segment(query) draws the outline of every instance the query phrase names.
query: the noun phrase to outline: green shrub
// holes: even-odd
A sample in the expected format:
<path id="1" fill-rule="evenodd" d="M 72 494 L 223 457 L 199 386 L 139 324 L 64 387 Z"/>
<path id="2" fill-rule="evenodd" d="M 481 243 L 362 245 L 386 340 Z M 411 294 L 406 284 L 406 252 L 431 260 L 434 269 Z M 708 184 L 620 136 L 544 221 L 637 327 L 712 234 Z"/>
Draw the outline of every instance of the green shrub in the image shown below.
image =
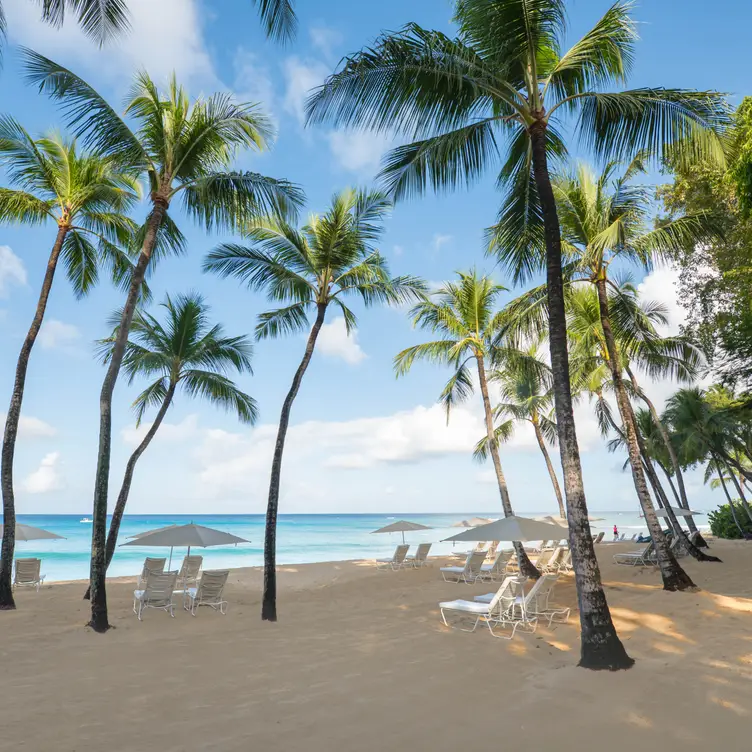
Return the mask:
<path id="1" fill-rule="evenodd" d="M 743 537 L 734 521 L 729 504 L 726 504 L 719 507 L 717 510 L 710 512 L 708 516 L 712 533 L 715 537 L 729 539 L 740 539 Z M 744 530 L 752 535 L 752 523 L 739 502 L 735 502 L 735 508 L 738 520 Z"/>

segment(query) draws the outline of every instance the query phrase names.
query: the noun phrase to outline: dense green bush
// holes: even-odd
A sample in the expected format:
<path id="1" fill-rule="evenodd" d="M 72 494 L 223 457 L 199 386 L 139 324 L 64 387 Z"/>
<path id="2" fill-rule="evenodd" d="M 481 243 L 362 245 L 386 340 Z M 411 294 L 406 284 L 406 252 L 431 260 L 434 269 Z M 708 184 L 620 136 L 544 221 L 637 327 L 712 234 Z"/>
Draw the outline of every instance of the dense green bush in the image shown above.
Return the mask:
<path id="1" fill-rule="evenodd" d="M 731 510 L 728 504 L 721 506 L 716 510 L 709 513 L 709 520 L 712 534 L 718 538 L 733 539 L 740 539 L 743 537 L 734 521 Z M 740 503 L 736 502 L 735 507 L 739 522 L 746 532 L 752 535 L 752 523 Z"/>

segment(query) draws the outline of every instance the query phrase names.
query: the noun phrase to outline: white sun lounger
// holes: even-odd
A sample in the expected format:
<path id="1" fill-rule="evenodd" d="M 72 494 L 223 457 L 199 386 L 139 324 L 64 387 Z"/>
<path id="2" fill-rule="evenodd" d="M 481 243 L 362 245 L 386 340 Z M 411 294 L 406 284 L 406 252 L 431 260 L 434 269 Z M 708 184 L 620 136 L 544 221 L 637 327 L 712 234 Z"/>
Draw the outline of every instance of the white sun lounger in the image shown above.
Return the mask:
<path id="1" fill-rule="evenodd" d="M 391 559 L 377 559 L 377 569 L 386 569 L 397 570 L 405 566 L 405 560 L 407 552 L 409 549 L 409 544 L 401 544 L 396 547 L 394 555 Z"/>
<path id="2" fill-rule="evenodd" d="M 167 560 L 166 558 L 156 558 L 146 557 L 141 573 L 138 578 L 137 589 L 142 589 L 146 582 L 149 573 L 163 573 Z"/>
<path id="3" fill-rule="evenodd" d="M 173 592 L 176 584 L 178 572 L 177 570 L 169 572 L 149 572 L 144 589 L 138 589 L 134 591 L 134 598 L 133 611 L 138 615 L 138 619 L 142 621 L 142 614 L 145 609 L 150 608 L 165 610 L 174 618 Z"/>
<path id="4" fill-rule="evenodd" d="M 480 576 L 482 566 L 486 555 L 485 551 L 477 551 L 469 554 L 463 567 L 457 566 L 441 567 L 440 571 L 445 582 L 464 582 L 468 584 L 474 583 Z"/>
<path id="5" fill-rule="evenodd" d="M 189 610 L 192 616 L 196 616 L 196 611 L 200 606 L 205 605 L 217 610 L 222 614 L 226 614 L 227 601 L 223 599 L 223 591 L 229 575 L 229 570 L 208 570 L 203 572 L 197 588 L 189 588 L 185 591 L 185 595 L 188 600 L 188 604 L 184 603 L 185 610 Z"/>
<path id="6" fill-rule="evenodd" d="M 507 573 L 507 568 L 514 551 L 499 551 L 493 563 L 488 565 L 482 564 L 478 580 L 498 580 L 503 578 Z"/>
<path id="7" fill-rule="evenodd" d="M 551 559 L 556 549 L 546 549 L 542 550 L 540 554 L 535 561 L 531 561 L 539 571 L 544 571 L 548 563 Z"/>
<path id="8" fill-rule="evenodd" d="M 514 603 L 521 591 L 521 585 L 524 580 L 516 576 L 510 576 L 505 579 L 497 591 L 491 594 L 487 602 L 469 601 L 461 599 L 439 603 L 442 619 L 445 625 L 463 631 L 474 632 L 479 622 L 483 619 L 493 636 L 511 640 L 516 629 L 513 616 Z M 512 634 L 508 637 L 502 634 L 496 634 L 492 625 L 513 623 Z M 457 619 L 458 624 L 464 619 L 472 620 L 472 626 L 468 628 L 456 627 L 447 621 L 447 613 L 454 615 Z"/>
<path id="9" fill-rule="evenodd" d="M 656 563 L 654 555 L 653 543 L 648 543 L 643 550 L 615 554 L 613 557 L 614 563 L 634 566 L 645 566 Z"/>
<path id="10" fill-rule="evenodd" d="M 427 565 L 427 557 L 432 545 L 431 543 L 420 543 L 415 555 L 405 557 L 404 564 L 406 567 L 410 566 L 414 568 L 419 568 Z"/>
<path id="11" fill-rule="evenodd" d="M 13 587 L 35 587 L 38 593 L 46 575 L 40 575 L 41 561 L 39 558 L 19 558 L 15 560 L 15 573 L 13 583 Z"/>
<path id="12" fill-rule="evenodd" d="M 570 549 L 567 549 L 564 554 L 561 558 L 558 565 L 558 572 L 561 573 L 569 572 L 573 571 L 572 560 L 572 553 Z"/>
<path id="13" fill-rule="evenodd" d="M 188 588 L 191 584 L 196 585 L 198 580 L 198 575 L 202 565 L 203 557 L 199 555 L 193 555 L 184 557 L 181 567 L 178 573 L 177 584 L 178 589 L 184 590 Z"/>
<path id="14" fill-rule="evenodd" d="M 592 543 L 597 544 L 601 543 L 605 535 L 606 534 L 602 531 L 598 533 L 598 534 L 594 539 Z"/>
<path id="15" fill-rule="evenodd" d="M 542 573 L 558 572 L 560 561 L 564 550 L 560 547 L 556 547 L 551 553 L 549 558 L 541 565 L 536 564 L 536 568 Z M 539 560 L 544 556 L 542 554 Z"/>

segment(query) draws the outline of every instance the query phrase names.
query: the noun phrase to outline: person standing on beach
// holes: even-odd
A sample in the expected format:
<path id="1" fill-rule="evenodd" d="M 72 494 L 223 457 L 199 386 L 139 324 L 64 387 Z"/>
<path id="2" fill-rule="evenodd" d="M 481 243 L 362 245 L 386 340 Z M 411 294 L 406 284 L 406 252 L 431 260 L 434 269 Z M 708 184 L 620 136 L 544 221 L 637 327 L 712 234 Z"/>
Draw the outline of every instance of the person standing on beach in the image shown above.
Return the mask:
<path id="1" fill-rule="evenodd" d="M 617 541 L 618 539 L 618 529 L 617 525 L 614 525 L 613 530 L 614 541 Z"/>

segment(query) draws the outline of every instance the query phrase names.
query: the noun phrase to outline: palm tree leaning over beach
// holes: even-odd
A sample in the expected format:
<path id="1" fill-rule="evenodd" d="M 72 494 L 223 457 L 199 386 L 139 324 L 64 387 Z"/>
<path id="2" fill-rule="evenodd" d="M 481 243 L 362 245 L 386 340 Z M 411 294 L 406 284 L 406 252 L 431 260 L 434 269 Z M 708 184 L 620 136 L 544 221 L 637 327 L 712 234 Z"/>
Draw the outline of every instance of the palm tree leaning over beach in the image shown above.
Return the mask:
<path id="1" fill-rule="evenodd" d="M 487 369 L 493 361 L 500 358 L 501 346 L 496 343 L 505 321 L 505 312 L 497 307 L 499 296 L 507 290 L 487 276 L 479 276 L 476 271 L 467 273 L 459 272 L 456 281 L 446 282 L 424 300 L 417 303 L 410 313 L 414 326 L 439 335 L 440 339 L 413 346 L 397 354 L 394 364 L 397 375 L 402 376 L 408 372 L 416 360 L 423 360 L 451 367 L 454 371 L 438 400 L 445 406 L 448 421 L 453 406 L 466 400 L 474 391 L 471 371 L 477 372 L 483 407 L 486 430 L 486 447 L 492 459 L 505 518 L 514 515 L 509 493 L 498 450 L 499 441 L 494 426 L 494 415 L 489 394 Z M 521 542 L 514 543 L 520 571 L 525 577 L 540 578 L 540 573 L 529 559 Z"/>
<path id="2" fill-rule="evenodd" d="M 109 629 L 105 584 L 105 539 L 111 447 L 111 421 L 112 399 L 131 325 L 146 272 L 155 253 L 163 247 L 184 250 L 184 238 L 168 212 L 171 203 L 181 198 L 184 211 L 208 229 L 232 228 L 242 221 L 270 213 L 289 214 L 302 202 L 301 192 L 289 183 L 250 172 L 235 172 L 228 170 L 238 149 L 265 150 L 272 133 L 269 121 L 255 104 L 236 104 L 229 94 L 219 93 L 191 102 L 185 90 L 172 79 L 166 92 L 161 92 L 144 71 L 136 76 L 124 113 L 133 118 L 137 127 L 134 131 L 96 91 L 74 73 L 27 49 L 24 54 L 27 79 L 60 103 L 65 121 L 87 144 L 145 180 L 150 189 L 148 218 L 138 238 L 140 252 L 130 284 L 100 397 L 100 429 L 93 505 L 90 626 L 99 633 Z"/>
<path id="3" fill-rule="evenodd" d="M 616 2 L 584 37 L 562 54 L 566 25 L 565 0 L 455 0 L 456 39 L 411 23 L 398 33 L 383 35 L 374 46 L 344 59 L 341 69 L 316 90 L 307 104 L 309 121 L 400 134 L 414 141 L 389 153 L 382 175 L 396 197 L 423 193 L 429 185 L 439 191 L 474 182 L 486 168 L 500 164 L 499 186 L 506 193 L 500 216 L 503 245 L 516 246 L 527 263 L 516 272 L 520 279 L 529 277 L 542 261 L 538 248 L 544 248 L 550 313 L 550 350 L 559 441 L 581 626 L 581 666 L 596 669 L 628 668 L 633 664 L 617 636 L 604 595 L 590 532 L 571 400 L 559 222 L 549 174 L 549 161 L 560 162 L 567 154 L 562 125 L 600 157 L 629 158 L 640 149 L 651 148 L 659 159 L 665 145 L 671 145 L 677 158 L 700 155 L 722 158 L 722 145 L 717 134 L 729 121 L 725 103 L 718 93 L 645 88 L 603 93 L 608 87 L 624 85 L 630 71 L 637 34 L 628 3 Z"/>
<path id="4" fill-rule="evenodd" d="M 524 352 L 520 352 L 517 358 L 514 353 L 504 358 L 503 364 L 489 374 L 489 381 L 500 388 L 501 400 L 494 409 L 495 419 L 504 421 L 495 429 L 508 423 L 510 427 L 503 431 L 505 441 L 511 438 L 515 423 L 528 423 L 532 426 L 535 437 L 544 459 L 558 505 L 560 518 L 566 519 L 566 508 L 558 479 L 547 447 L 548 443 L 555 445 L 557 441 L 556 423 L 551 416 L 553 409 L 553 395 L 550 370 L 538 357 L 538 345 L 534 345 Z M 477 456 L 486 457 L 487 440 L 482 440 L 476 449 Z"/>
<path id="5" fill-rule="evenodd" d="M 227 374 L 232 371 L 240 374 L 251 371 L 252 345 L 245 336 L 227 337 L 221 324 L 209 324 L 209 308 L 199 294 L 192 293 L 171 298 L 169 294 L 161 305 L 165 314 L 164 322 L 147 312 L 137 311 L 132 321 L 130 337 L 126 345 L 122 367 L 131 384 L 138 377 L 155 378 L 133 402 L 138 428 L 148 408 L 158 407 L 156 415 L 141 441 L 129 458 L 112 516 L 106 543 L 106 568 L 110 565 L 115 552 L 120 526 L 127 502 L 136 464 L 157 433 L 178 390 L 192 397 L 199 397 L 236 415 L 242 423 L 252 425 L 257 419 L 257 404 L 253 398 L 239 389 Z M 111 337 L 100 342 L 100 353 L 105 363 L 110 359 L 121 315 L 118 310 L 110 320 L 115 328 Z"/>
<path id="6" fill-rule="evenodd" d="M 367 307 L 375 303 L 398 304 L 414 298 L 423 291 L 423 283 L 412 277 L 391 278 L 386 260 L 374 246 L 383 231 L 383 220 L 391 209 L 391 203 L 385 195 L 377 191 L 358 191 L 348 189 L 334 196 L 330 207 L 324 215 L 312 215 L 305 226 L 299 229 L 286 222 L 274 219 L 251 223 L 246 226 L 247 245 L 228 243 L 220 245 L 208 255 L 203 268 L 224 277 L 236 277 L 252 290 L 264 290 L 270 300 L 287 304 L 283 307 L 261 314 L 255 330 L 257 340 L 305 331 L 309 325 L 309 311 L 315 311 L 315 318 L 308 335 L 304 354 L 283 404 L 272 463 L 266 520 L 264 554 L 264 589 L 262 601 L 262 620 L 276 621 L 276 532 L 283 454 L 292 406 L 314 351 L 317 339 L 330 306 L 342 315 L 348 333 L 356 326 L 356 318 L 344 299 L 358 296 Z"/>
<path id="7" fill-rule="evenodd" d="M 56 236 L 50 252 L 34 315 L 18 356 L 14 383 L 4 428 L 0 482 L 2 488 L 4 525 L 0 561 L 0 609 L 15 609 L 11 585 L 11 572 L 15 542 L 15 504 L 13 474 L 14 457 L 29 360 L 44 318 L 58 264 L 61 260 L 76 297 L 85 296 L 97 282 L 100 268 L 107 270 L 115 282 L 127 285 L 131 264 L 123 248 L 128 247 L 137 226 L 125 215 L 139 197 L 139 186 L 133 178 L 109 160 L 94 153 L 79 150 L 74 140 L 65 140 L 55 134 L 35 140 L 18 122 L 7 116 L 0 118 L 0 164 L 5 170 L 12 187 L 0 188 L 0 222 L 30 225 L 55 224 Z"/>

